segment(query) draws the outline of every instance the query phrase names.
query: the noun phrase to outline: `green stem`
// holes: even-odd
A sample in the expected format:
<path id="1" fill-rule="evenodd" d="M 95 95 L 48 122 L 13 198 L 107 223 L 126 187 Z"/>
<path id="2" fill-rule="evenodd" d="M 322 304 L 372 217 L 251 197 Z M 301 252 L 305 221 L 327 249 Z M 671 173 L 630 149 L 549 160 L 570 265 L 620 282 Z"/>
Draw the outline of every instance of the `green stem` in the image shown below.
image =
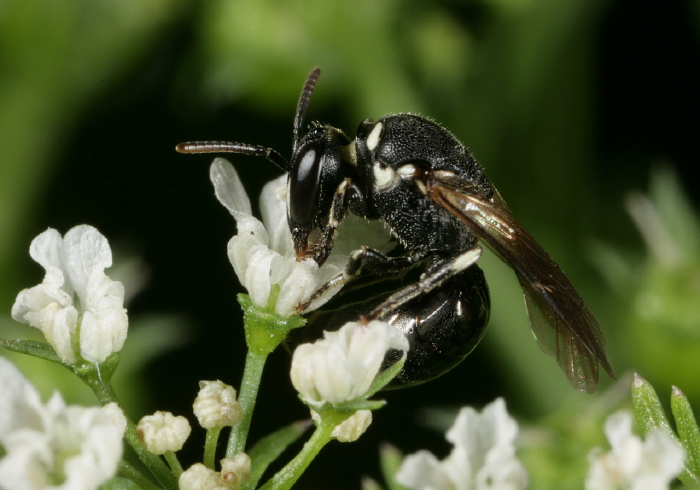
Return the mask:
<path id="1" fill-rule="evenodd" d="M 149 480 L 138 470 L 126 461 L 122 460 L 119 464 L 119 472 L 123 475 L 131 480 L 144 490 L 159 490 L 160 488 Z"/>
<path id="2" fill-rule="evenodd" d="M 268 353 L 256 353 L 253 349 L 249 349 L 247 353 L 245 367 L 238 398 L 240 404 L 243 412 L 241 420 L 233 426 L 229 439 L 226 454 L 227 459 L 245 450 L 247 437 L 249 431 L 263 370 L 267 357 Z"/>
<path id="3" fill-rule="evenodd" d="M 169 490 L 178 490 L 178 485 L 177 479 L 162 459 L 158 456 L 148 451 L 141 441 L 138 437 L 135 424 L 126 413 L 124 413 L 127 423 L 124 438 L 140 459 L 148 468 L 162 486 Z M 79 366 L 75 365 L 70 367 L 72 371 L 78 375 L 93 391 L 103 406 L 113 402 L 119 405 L 117 397 L 110 382 L 105 382 L 104 377 L 101 377 L 96 370 L 89 369 L 84 366 Z"/>
<path id="4" fill-rule="evenodd" d="M 292 329 L 300 327 L 305 324 L 305 320 L 299 316 L 281 317 L 265 309 L 255 306 L 247 295 L 239 295 L 238 300 L 244 312 L 244 326 L 248 350 L 238 399 L 243 411 L 242 419 L 232 428 L 225 456 L 229 458 L 244 451 L 258 392 L 264 366 L 268 355 L 274 351 Z M 277 299 L 271 297 L 271 304 Z"/>
<path id="5" fill-rule="evenodd" d="M 180 464 L 176 454 L 174 451 L 169 450 L 164 453 L 165 459 L 168 463 L 175 476 L 179 479 L 179 478 L 183 471 L 181 464 Z"/>
<path id="6" fill-rule="evenodd" d="M 316 429 L 311 437 L 304 445 L 302 449 L 291 461 L 259 489 L 262 490 L 282 490 L 291 488 L 296 482 L 320 451 L 331 439 L 331 434 L 336 425 L 336 423 L 328 422 L 322 420 L 322 422 Z"/>
<path id="7" fill-rule="evenodd" d="M 219 437 L 221 429 L 221 427 L 213 427 L 215 428 L 208 429 L 206 433 L 205 448 L 203 458 L 203 462 L 206 467 L 210 469 L 215 470 L 215 465 L 216 451 Z"/>

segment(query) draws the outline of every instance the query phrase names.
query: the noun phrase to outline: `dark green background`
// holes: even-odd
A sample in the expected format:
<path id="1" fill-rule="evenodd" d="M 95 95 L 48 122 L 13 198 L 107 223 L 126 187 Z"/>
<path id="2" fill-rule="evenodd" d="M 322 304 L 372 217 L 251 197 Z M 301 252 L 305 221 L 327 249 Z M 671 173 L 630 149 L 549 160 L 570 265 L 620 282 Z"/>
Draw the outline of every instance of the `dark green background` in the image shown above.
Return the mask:
<path id="1" fill-rule="evenodd" d="M 9 311 L 17 291 L 41 281 L 41 271 L 26 254 L 31 239 L 50 225 L 63 233 L 81 222 L 96 226 L 110 241 L 118 259 L 138 257 L 148 282 L 128 306 L 132 323 L 120 383 L 133 417 L 159 409 L 189 416 L 199 379 L 221 379 L 237 386 L 246 353 L 235 294 L 241 291 L 226 256 L 226 243 L 235 231 L 234 221 L 215 199 L 208 178 L 209 157 L 176 155 L 173 145 L 186 140 L 233 140 L 268 145 L 288 156 L 294 110 L 303 79 L 314 65 L 324 69 L 308 115 L 353 133 L 360 121 L 392 112 L 418 112 L 442 123 L 470 147 L 516 215 L 558 261 L 604 324 L 612 364 L 620 376 L 633 369 L 652 380 L 665 398 L 671 383 L 681 386 L 697 404 L 698 312 L 694 302 L 700 292 L 698 268 L 659 272 L 622 204 L 626 192 L 647 189 L 651 170 L 662 163 L 674 169 L 691 200 L 697 202 L 695 168 L 700 123 L 698 18 L 697 4 L 689 1 L 569 1 L 544 0 L 297 2 L 133 0 L 123 2 L 26 0 L 0 4 L 0 304 L 8 317 L 0 323 L 3 337 L 26 337 L 35 332 L 11 326 Z M 302 488 L 324 488 L 323 477 L 333 478 L 335 488 L 357 488 L 360 475 L 378 476 L 377 447 L 386 440 L 409 452 L 425 447 L 444 455 L 449 449 L 442 436 L 415 423 L 420 407 L 481 405 L 503 395 L 518 419 L 538 421 L 569 403 L 585 408 L 597 398 L 574 393 L 553 360 L 542 355 L 531 339 L 515 276 L 491 257 L 483 265 L 493 293 L 492 325 L 480 347 L 455 371 L 423 387 L 385 394 L 389 405 L 376 413 L 371 430 L 356 444 L 330 444 L 302 481 Z M 282 424 L 309 416 L 288 381 L 289 356 L 280 351 L 269 360 L 252 429 L 253 440 Z M 692 327 L 669 341 L 671 328 L 639 318 L 634 306 L 648 292 L 674 295 L 673 312 Z M 22 364 L 45 393 L 59 386 L 71 401 L 89 402 L 84 391 L 43 364 Z M 253 195 L 279 171 L 263 160 L 231 157 Z M 199 457 L 200 433 L 183 456 L 185 466 Z M 626 264 L 624 281 L 605 250 L 613 249 Z M 681 292 L 655 291 L 665 280 L 680 285 Z M 157 316 L 162 330 L 142 328 Z M 697 266 L 697 250 L 690 248 L 690 263 Z M 681 360 L 674 345 L 686 349 Z"/>

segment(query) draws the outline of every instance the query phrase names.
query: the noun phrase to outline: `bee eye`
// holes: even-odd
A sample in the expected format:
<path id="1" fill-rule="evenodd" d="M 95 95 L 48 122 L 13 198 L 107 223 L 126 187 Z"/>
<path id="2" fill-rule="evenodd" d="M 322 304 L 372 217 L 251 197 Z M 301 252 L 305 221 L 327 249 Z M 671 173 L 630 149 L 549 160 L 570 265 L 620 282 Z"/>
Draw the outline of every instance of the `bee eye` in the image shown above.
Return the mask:
<path id="1" fill-rule="evenodd" d="M 299 225 L 304 225 L 309 223 L 313 217 L 314 207 L 319 191 L 319 187 L 323 156 L 323 152 L 319 149 L 314 147 L 310 147 L 304 151 L 293 167 L 289 179 L 289 209 L 292 220 Z"/>

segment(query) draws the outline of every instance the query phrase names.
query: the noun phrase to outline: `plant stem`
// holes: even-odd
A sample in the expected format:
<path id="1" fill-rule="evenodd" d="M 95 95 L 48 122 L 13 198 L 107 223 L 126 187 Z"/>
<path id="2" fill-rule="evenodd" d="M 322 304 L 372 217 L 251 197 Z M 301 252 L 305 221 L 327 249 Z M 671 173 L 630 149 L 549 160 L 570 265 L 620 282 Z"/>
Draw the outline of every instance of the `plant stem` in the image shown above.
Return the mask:
<path id="1" fill-rule="evenodd" d="M 165 459 L 168 463 L 171 469 L 177 478 L 182 474 L 183 470 L 175 452 L 169 450 L 164 453 Z"/>
<path id="2" fill-rule="evenodd" d="M 322 419 L 321 423 L 314 432 L 310 439 L 304 445 L 302 449 L 291 461 L 259 489 L 262 490 L 283 490 L 291 488 L 296 482 L 323 447 L 331 440 L 331 435 L 333 430 L 337 424 L 332 420 Z"/>
<path id="3" fill-rule="evenodd" d="M 158 456 L 148 451 L 141 441 L 138 437 L 135 424 L 125 412 L 124 414 L 127 423 L 124 437 L 125 441 L 130 445 L 141 461 L 145 464 L 161 485 L 167 489 L 172 490 L 178 490 L 178 483 L 176 478 L 162 459 Z M 118 399 L 110 382 L 105 380 L 111 377 L 111 373 L 105 373 L 105 377 L 101 376 L 97 370 L 91 367 L 73 365 L 69 368 L 82 379 L 93 391 L 103 406 L 113 402 L 119 404 Z"/>
<path id="4" fill-rule="evenodd" d="M 216 451 L 219 437 L 221 429 L 221 427 L 213 427 L 215 428 L 208 429 L 206 433 L 205 448 L 203 458 L 203 462 L 206 467 L 210 469 L 215 470 L 215 463 Z"/>
<path id="5" fill-rule="evenodd" d="M 119 472 L 123 475 L 131 480 L 144 490 L 158 490 L 161 488 L 149 480 L 138 470 L 126 461 L 122 460 L 119 464 Z"/>
<path id="6" fill-rule="evenodd" d="M 226 457 L 229 458 L 245 450 L 247 437 L 249 430 L 264 366 L 267 358 L 268 353 L 258 353 L 249 348 L 247 353 L 245 367 L 240 389 L 238 399 L 243 411 L 242 419 L 235 425 L 232 428 L 226 452 Z"/>

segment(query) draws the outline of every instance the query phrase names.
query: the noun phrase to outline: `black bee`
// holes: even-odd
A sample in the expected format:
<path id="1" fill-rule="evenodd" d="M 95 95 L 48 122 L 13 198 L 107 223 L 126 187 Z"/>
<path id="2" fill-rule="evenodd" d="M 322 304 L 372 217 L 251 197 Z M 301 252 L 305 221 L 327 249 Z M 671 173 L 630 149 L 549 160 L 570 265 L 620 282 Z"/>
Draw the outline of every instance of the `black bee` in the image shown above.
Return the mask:
<path id="1" fill-rule="evenodd" d="M 327 329 L 338 328 L 359 310 L 365 319 L 382 319 L 402 329 L 409 339 L 410 347 L 406 365 L 393 384 L 401 386 L 418 384 L 443 374 L 463 360 L 481 339 L 489 317 L 490 299 L 483 273 L 475 263 L 482 251 L 478 243 L 483 242 L 514 270 L 523 290 L 533 333 L 542 350 L 555 357 L 572 385 L 581 391 L 594 392 L 598 382 L 598 365 L 615 378 L 605 350 L 600 324 L 562 271 L 541 246 L 516 220 L 471 153 L 449 131 L 427 118 L 411 114 L 386 115 L 377 121 L 365 120 L 358 127 L 356 139 L 352 142 L 340 129 L 314 122 L 303 135 L 304 119 L 321 70 L 317 68 L 310 72 L 300 96 L 294 122 L 292 156 L 288 163 L 275 149 L 241 143 L 215 142 L 182 143 L 175 148 L 182 153 L 229 152 L 264 157 L 288 173 L 288 221 L 298 259 L 311 257 L 321 265 L 330 253 L 338 225 L 349 211 L 364 218 L 382 220 L 405 250 L 401 256 L 389 256 L 364 246 L 352 254 L 345 271 L 330 282 L 326 287 L 343 283 L 354 277 L 384 276 L 397 283 L 381 296 L 360 301 L 351 308 L 335 314 L 317 314 L 325 321 L 316 323 Z M 404 277 L 417 269 L 419 276 L 406 285 Z"/>

